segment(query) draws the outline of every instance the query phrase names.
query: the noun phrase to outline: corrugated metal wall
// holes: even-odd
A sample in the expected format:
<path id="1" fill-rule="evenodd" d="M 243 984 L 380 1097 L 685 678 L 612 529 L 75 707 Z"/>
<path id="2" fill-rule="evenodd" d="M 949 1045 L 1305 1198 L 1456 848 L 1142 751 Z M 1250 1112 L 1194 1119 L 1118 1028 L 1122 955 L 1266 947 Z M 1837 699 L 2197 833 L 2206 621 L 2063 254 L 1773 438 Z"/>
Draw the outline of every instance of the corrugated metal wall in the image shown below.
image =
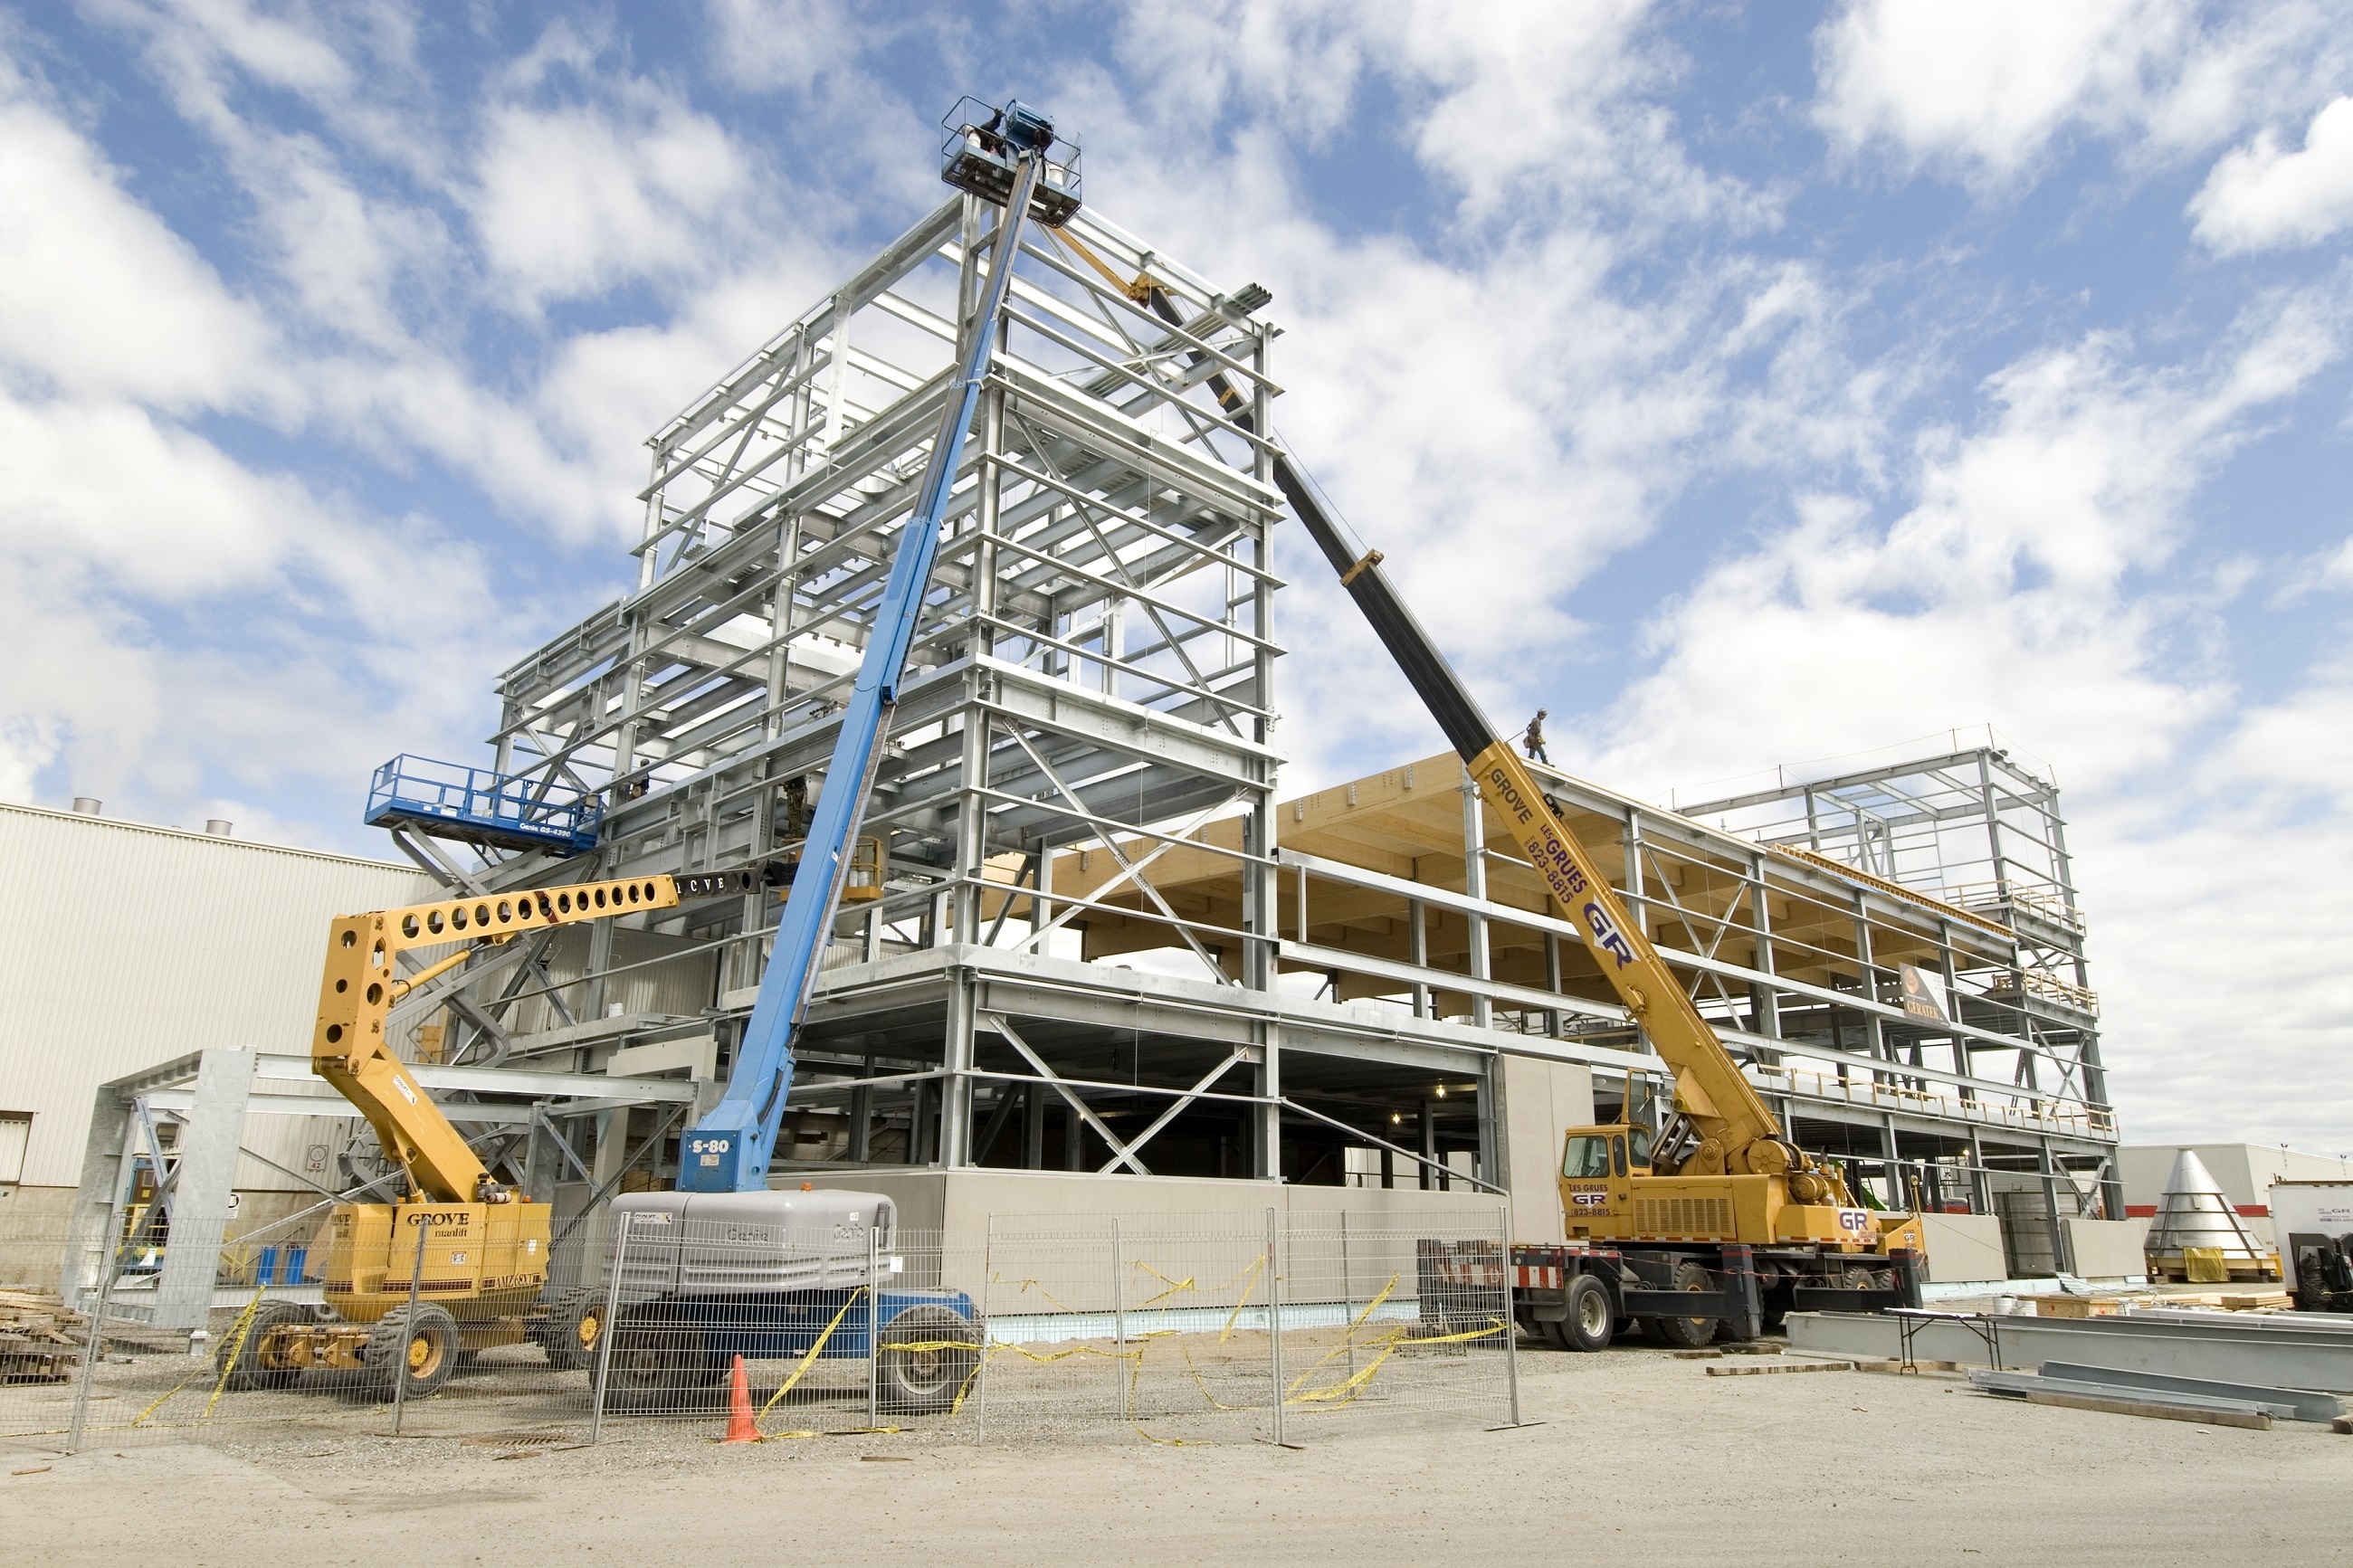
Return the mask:
<path id="1" fill-rule="evenodd" d="M 0 1110 L 34 1113 L 22 1181 L 30 1185 L 70 1185 L 78 1181 L 93 1095 L 100 1084 L 208 1047 L 299 1053 L 308 1049 L 328 921 L 334 916 L 432 898 L 433 883 L 411 868 L 0 803 Z M 307 1135 L 309 1118 L 286 1118 L 288 1136 Z"/>

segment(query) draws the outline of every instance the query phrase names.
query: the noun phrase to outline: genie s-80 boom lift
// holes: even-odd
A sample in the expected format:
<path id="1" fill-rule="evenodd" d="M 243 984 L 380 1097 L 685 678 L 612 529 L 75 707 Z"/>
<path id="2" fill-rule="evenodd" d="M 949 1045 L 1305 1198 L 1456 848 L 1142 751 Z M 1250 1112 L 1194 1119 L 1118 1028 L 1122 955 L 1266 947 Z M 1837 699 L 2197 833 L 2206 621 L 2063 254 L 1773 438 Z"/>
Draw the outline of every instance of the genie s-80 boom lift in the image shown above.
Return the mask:
<path id="1" fill-rule="evenodd" d="M 767 1173 L 794 1069 L 794 1047 L 851 868 L 852 848 L 902 687 L 947 505 L 990 361 L 1026 219 L 1061 225 L 1081 205 L 1073 151 L 1044 116 L 1016 100 L 998 111 L 965 113 L 969 99 L 947 120 L 943 180 L 1002 207 L 977 307 L 964 327 L 963 351 L 910 519 L 904 523 L 752 1013 L 722 1100 L 681 1139 L 678 1191 L 625 1195 L 614 1201 L 625 1310 L 615 1323 L 606 1400 L 619 1408 L 646 1408 L 722 1377 L 733 1356 L 866 1355 L 865 1310 L 840 1313 L 860 1288 L 872 1289 L 871 1320 L 879 1324 L 878 1373 L 892 1409 L 919 1410 L 947 1405 L 968 1381 L 980 1342 L 972 1303 L 961 1291 L 888 1290 L 870 1276 L 869 1258 L 887 1256 L 893 1234 L 893 1205 L 879 1194 L 768 1188 Z"/>

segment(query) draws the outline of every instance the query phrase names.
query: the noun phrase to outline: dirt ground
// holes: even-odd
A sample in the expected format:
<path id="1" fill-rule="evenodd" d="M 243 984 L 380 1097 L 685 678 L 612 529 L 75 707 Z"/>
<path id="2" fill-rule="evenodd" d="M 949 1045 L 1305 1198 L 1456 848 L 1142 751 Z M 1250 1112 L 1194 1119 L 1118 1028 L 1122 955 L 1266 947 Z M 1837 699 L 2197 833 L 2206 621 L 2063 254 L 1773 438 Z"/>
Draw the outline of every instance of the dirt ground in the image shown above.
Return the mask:
<path id="1" fill-rule="evenodd" d="M 1455 1418 L 1293 1418 L 1297 1452 L 1244 1439 L 1176 1447 L 1109 1436 L 1063 1447 L 923 1443 L 891 1436 L 828 1437 L 724 1448 L 699 1424 L 642 1428 L 591 1449 L 480 1443 L 459 1417 L 436 1411 L 406 1438 L 281 1430 L 49 1458 L 23 1447 L 0 1457 L 0 1562 L 111 1564 L 132 1557 L 195 1565 L 251 1563 L 760 1563 L 1016 1564 L 1493 1561 L 1496 1552 L 1640 1564 L 1955 1563 L 2329 1563 L 2353 1560 L 2353 1514 L 2346 1508 L 2353 1438 L 2293 1422 L 2261 1432 L 2026 1405 L 1976 1394 L 1957 1379 L 1844 1372 L 1709 1377 L 1710 1363 L 1631 1347 L 1588 1356 L 1523 1351 L 1524 1428 L 1490 1431 Z"/>

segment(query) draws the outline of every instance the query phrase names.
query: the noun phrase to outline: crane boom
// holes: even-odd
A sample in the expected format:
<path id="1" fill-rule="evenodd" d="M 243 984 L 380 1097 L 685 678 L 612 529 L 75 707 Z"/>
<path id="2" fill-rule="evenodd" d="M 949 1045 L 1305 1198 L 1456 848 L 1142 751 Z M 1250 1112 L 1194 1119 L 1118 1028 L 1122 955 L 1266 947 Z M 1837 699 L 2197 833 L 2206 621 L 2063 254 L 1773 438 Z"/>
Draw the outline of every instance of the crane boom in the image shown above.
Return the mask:
<path id="1" fill-rule="evenodd" d="M 733 1194 L 763 1190 L 793 1073 L 794 1049 L 849 872 L 849 850 L 881 756 L 938 544 L 939 531 L 989 363 L 1026 218 L 1035 201 L 1049 216 L 1075 210 L 1075 195 L 1058 189 L 1040 194 L 1040 180 L 1062 172 L 1046 159 L 1057 135 L 1045 117 L 1015 101 L 986 124 L 959 127 L 944 177 L 1004 205 L 980 301 L 966 325 L 964 349 L 911 516 L 902 530 L 865 651 L 762 982 L 726 1088 L 716 1107 L 681 1139 L 679 1191 Z"/>
<path id="2" fill-rule="evenodd" d="M 459 1204 L 500 1201 L 501 1190 L 460 1133 L 390 1048 L 384 1032 L 388 1014 L 404 994 L 487 945 L 498 945 L 531 931 L 676 906 L 682 896 L 679 878 L 658 876 L 466 898 L 334 919 L 331 928 L 312 1046 L 312 1070 L 337 1089 L 371 1122 L 385 1154 L 403 1166 L 414 1200 Z M 468 946 L 413 976 L 399 977 L 394 960 L 401 951 L 457 942 Z"/>
<path id="3" fill-rule="evenodd" d="M 1274 481 L 1471 773 L 1490 809 L 1502 821 L 1583 939 L 1601 972 L 1675 1076 L 1678 1103 L 1698 1138 L 1683 1173 L 1778 1174 L 1808 1163 L 1784 1138 L 1779 1124 L 1624 906 L 1584 845 L 1567 828 L 1537 779 L 1490 721 L 1432 639 L 1382 574 L 1380 552 L 1365 550 L 1285 454 L 1274 458 Z M 1249 406 L 1221 374 L 1208 380 L 1227 412 L 1246 430 L 1254 425 Z M 1174 327 L 1185 323 L 1163 289 L 1154 287 L 1147 296 L 1155 313 Z"/>

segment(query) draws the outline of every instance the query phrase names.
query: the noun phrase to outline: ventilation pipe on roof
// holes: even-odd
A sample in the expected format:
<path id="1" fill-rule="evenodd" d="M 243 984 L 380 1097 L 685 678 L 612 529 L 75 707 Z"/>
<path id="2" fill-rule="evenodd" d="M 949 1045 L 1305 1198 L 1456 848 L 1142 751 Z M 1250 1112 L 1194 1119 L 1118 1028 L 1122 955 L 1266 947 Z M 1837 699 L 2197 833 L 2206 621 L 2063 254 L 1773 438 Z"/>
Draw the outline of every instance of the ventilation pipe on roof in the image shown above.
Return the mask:
<path id="1" fill-rule="evenodd" d="M 97 816 L 102 815 L 102 801 L 92 797 L 74 797 L 71 809 L 75 814 Z"/>
<path id="2" fill-rule="evenodd" d="M 204 830 L 206 835 L 229 838 L 233 833 L 233 824 L 227 820 L 215 818 L 206 820 Z"/>

